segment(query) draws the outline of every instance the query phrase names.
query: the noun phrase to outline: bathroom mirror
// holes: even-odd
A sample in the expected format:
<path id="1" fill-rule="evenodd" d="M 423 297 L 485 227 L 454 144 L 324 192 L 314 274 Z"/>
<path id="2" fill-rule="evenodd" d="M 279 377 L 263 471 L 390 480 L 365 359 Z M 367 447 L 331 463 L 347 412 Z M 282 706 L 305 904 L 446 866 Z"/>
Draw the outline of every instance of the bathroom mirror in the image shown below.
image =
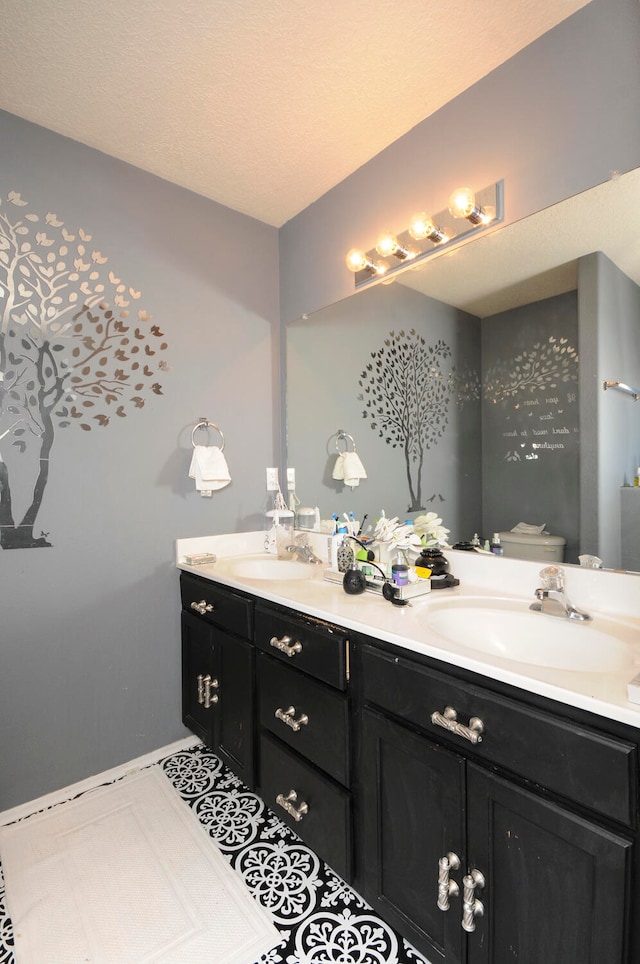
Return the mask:
<path id="1" fill-rule="evenodd" d="M 640 209 L 640 170 L 635 170 L 518 222 L 505 226 L 397 275 L 392 284 L 376 284 L 286 327 L 286 399 L 288 464 L 296 468 L 296 494 L 304 505 L 319 505 L 323 518 L 346 511 L 374 520 L 384 508 L 387 515 L 414 516 L 420 511 L 437 511 L 456 541 L 510 529 L 519 522 L 546 527 L 567 540 L 566 562 L 576 562 L 581 551 L 600 556 L 606 567 L 640 570 L 625 544 L 621 487 L 631 484 L 640 459 L 640 404 L 617 389 L 603 390 L 604 380 L 640 386 L 640 234 L 634 214 Z M 368 477 L 352 489 L 332 478 L 340 428 L 352 436 Z"/>

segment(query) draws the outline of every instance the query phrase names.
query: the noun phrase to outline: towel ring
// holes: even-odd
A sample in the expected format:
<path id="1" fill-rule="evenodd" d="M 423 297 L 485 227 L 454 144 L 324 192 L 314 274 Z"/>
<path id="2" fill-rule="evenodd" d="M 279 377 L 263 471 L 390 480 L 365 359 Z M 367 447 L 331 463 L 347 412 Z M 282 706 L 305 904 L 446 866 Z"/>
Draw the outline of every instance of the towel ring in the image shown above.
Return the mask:
<path id="1" fill-rule="evenodd" d="M 224 450 L 225 439 L 222 431 L 217 424 L 207 419 L 202 419 L 193 428 L 191 437 L 193 446 L 195 449 L 195 434 L 197 430 L 202 428 L 205 429 L 213 428 L 219 433 L 221 440 L 220 451 Z"/>
<path id="2" fill-rule="evenodd" d="M 349 452 L 349 442 L 346 440 L 350 440 L 352 447 L 351 451 L 356 452 L 356 446 L 353 437 L 349 434 L 343 431 L 344 430 L 339 430 L 336 434 L 336 449 L 339 454 L 343 454 L 339 447 L 339 443 L 341 440 L 345 442 L 345 448 L 344 452 Z"/>

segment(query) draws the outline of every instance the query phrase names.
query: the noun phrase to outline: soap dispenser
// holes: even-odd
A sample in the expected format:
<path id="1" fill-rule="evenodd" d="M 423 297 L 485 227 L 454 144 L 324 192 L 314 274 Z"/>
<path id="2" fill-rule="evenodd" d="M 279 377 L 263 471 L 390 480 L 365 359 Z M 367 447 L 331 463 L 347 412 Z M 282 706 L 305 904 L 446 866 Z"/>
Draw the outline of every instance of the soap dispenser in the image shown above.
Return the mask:
<path id="1" fill-rule="evenodd" d="M 366 576 L 358 567 L 354 559 L 344 575 L 343 582 L 343 588 L 346 594 L 354 595 L 363 593 L 366 589 Z"/>

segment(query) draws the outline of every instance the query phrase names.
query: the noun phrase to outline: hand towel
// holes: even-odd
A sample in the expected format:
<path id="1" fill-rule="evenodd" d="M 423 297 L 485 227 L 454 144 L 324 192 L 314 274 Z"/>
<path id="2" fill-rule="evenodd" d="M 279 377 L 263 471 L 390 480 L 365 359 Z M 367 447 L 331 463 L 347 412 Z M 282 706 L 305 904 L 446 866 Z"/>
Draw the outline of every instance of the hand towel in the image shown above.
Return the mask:
<path id="1" fill-rule="evenodd" d="M 216 446 L 195 445 L 189 473 L 189 477 L 195 480 L 197 491 L 207 491 L 218 490 L 229 484 L 231 479 L 227 463 L 222 450 Z"/>
<path id="2" fill-rule="evenodd" d="M 353 488 L 359 485 L 360 479 L 367 478 L 366 471 L 356 451 L 351 452 L 343 452 L 338 455 L 333 471 L 333 478 L 337 480 L 343 480 L 346 485 Z"/>
<path id="3" fill-rule="evenodd" d="M 332 475 L 334 479 L 339 480 L 344 480 L 344 453 L 339 453 L 335 462 Z"/>

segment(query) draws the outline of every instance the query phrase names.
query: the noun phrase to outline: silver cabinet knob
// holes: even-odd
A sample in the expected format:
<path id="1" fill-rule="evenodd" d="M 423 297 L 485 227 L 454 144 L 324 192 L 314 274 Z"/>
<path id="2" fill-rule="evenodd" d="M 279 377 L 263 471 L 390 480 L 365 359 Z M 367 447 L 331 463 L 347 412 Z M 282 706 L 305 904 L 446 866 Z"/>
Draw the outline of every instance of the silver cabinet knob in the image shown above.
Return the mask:
<path id="1" fill-rule="evenodd" d="M 297 808 L 293 805 L 297 802 L 298 794 L 293 788 L 286 796 L 281 793 L 276 796 L 276 803 L 286 811 L 296 822 L 300 822 L 309 811 L 308 804 L 303 801 Z"/>
<path id="2" fill-rule="evenodd" d="M 460 859 L 454 852 L 450 852 L 439 859 L 438 880 L 438 893 L 437 906 L 442 911 L 448 911 L 450 907 L 450 897 L 457 897 L 459 894 L 459 887 L 456 881 L 450 878 L 450 871 L 460 869 Z"/>
<path id="3" fill-rule="evenodd" d="M 285 635 L 280 638 L 273 636 L 269 642 L 270 646 L 282 652 L 290 658 L 294 656 L 302 651 L 302 643 L 299 641 L 293 642 L 290 636 Z"/>
<path id="4" fill-rule="evenodd" d="M 295 716 L 296 711 L 294 706 L 289 706 L 285 711 L 280 707 L 275 710 L 274 716 L 281 721 L 295 732 L 299 731 L 301 727 L 308 724 L 309 719 L 307 714 L 302 713 L 296 721 Z"/>
<path id="5" fill-rule="evenodd" d="M 457 719 L 457 711 L 452 707 L 446 706 L 443 713 L 435 711 L 431 716 L 431 721 L 433 725 L 439 726 L 454 734 L 463 738 L 475 745 L 482 742 L 482 735 L 484 731 L 484 725 L 482 720 L 477 717 L 472 717 L 467 725 L 459 723 Z"/>
<path id="6" fill-rule="evenodd" d="M 463 878 L 463 915 L 461 925 L 464 930 L 468 933 L 472 933 L 476 929 L 475 918 L 484 914 L 484 906 L 482 902 L 474 896 L 476 889 L 483 889 L 485 886 L 485 879 L 482 873 L 475 869 Z"/>

